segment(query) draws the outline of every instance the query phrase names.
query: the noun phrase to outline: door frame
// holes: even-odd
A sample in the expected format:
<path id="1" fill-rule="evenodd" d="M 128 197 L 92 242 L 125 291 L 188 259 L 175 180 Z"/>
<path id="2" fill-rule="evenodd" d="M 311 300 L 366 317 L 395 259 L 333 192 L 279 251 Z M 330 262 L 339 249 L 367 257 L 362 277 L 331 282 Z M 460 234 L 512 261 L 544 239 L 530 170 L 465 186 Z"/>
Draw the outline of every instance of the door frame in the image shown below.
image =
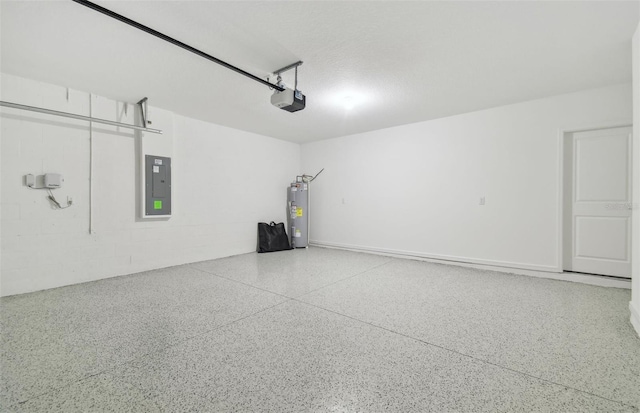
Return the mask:
<path id="1" fill-rule="evenodd" d="M 559 128 L 557 134 L 558 160 L 557 168 L 558 178 L 557 207 L 557 245 L 556 270 L 560 273 L 564 273 L 564 250 L 563 246 L 564 242 L 564 179 L 565 181 L 564 170 L 565 164 L 564 159 L 565 155 L 564 146 L 565 139 L 572 133 L 590 131 L 620 127 L 633 127 L 633 122 L 631 118 L 624 118 L 616 120 L 578 126 L 567 128 Z M 631 187 L 633 192 L 634 185 L 632 172 L 631 177 Z M 630 194 L 633 200 L 633 193 Z M 632 151 L 635 150 L 632 145 Z"/>

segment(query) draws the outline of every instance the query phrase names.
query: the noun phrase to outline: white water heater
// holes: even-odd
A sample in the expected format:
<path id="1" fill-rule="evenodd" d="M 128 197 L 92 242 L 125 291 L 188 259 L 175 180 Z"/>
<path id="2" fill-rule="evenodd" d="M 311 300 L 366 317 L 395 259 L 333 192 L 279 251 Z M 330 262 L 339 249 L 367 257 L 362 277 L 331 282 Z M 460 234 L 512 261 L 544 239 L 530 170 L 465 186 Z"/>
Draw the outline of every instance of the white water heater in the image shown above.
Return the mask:
<path id="1" fill-rule="evenodd" d="M 290 243 L 293 248 L 306 248 L 309 242 L 308 231 L 309 223 L 308 219 L 309 191 L 309 184 L 303 180 L 302 176 L 296 178 L 296 182 L 291 183 L 288 189 L 289 223 L 289 231 Z"/>
<path id="2" fill-rule="evenodd" d="M 288 226 L 290 243 L 293 248 L 304 248 L 308 247 L 309 241 L 309 230 L 310 226 L 309 217 L 310 193 L 310 183 L 325 169 L 323 168 L 314 176 L 304 174 L 296 177 L 296 180 L 290 184 L 287 191 L 288 209 Z"/>

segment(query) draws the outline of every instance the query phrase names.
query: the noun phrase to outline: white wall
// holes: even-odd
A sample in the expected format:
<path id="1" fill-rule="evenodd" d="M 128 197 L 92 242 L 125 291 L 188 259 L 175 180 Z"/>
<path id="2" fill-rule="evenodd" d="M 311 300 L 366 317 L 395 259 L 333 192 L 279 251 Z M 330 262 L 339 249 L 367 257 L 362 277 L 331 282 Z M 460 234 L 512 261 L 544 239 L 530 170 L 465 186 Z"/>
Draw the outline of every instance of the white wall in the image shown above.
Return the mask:
<path id="1" fill-rule="evenodd" d="M 286 186 L 299 172 L 299 145 L 199 121 L 154 108 L 149 112 L 163 121 L 152 124 L 173 136 L 173 216 L 169 221 L 140 221 L 136 202 L 138 186 L 136 179 L 136 136 L 132 131 L 95 124 L 93 130 L 93 202 L 92 219 L 93 234 L 89 234 L 89 129 L 86 122 L 3 108 L 1 112 L 1 240 L 0 295 L 10 295 L 66 285 L 152 269 L 254 251 L 256 246 L 256 223 L 260 221 L 285 221 Z M 1 100 L 89 115 L 89 93 L 70 90 L 68 101 L 66 88 L 1 74 Z M 23 184 L 23 175 L 55 172 L 65 175 L 64 187 L 55 191 L 55 196 L 66 202 L 66 196 L 73 196 L 74 206 L 64 210 L 52 210 L 44 191 L 27 189 Z M 134 105 L 128 105 L 126 117 L 123 104 L 94 95 L 92 116 L 129 123 L 134 123 Z"/>
<path id="2" fill-rule="evenodd" d="M 569 129 L 631 121 L 632 113 L 631 85 L 624 84 L 606 88 L 559 96 L 450 117 L 302 145 L 303 172 L 312 173 L 325 166 L 325 172 L 312 184 L 311 217 L 311 240 L 317 244 L 539 270 L 557 271 L 559 267 L 559 129 Z M 480 197 L 486 197 L 486 206 L 479 205 Z"/>
<path id="3" fill-rule="evenodd" d="M 311 239 L 317 243 L 413 255 L 553 271 L 558 269 L 558 199 L 559 193 L 558 130 L 629 121 L 632 117 L 630 84 L 555 97 L 303 145 L 298 145 L 187 118 L 151 107 L 150 115 L 163 120 L 151 126 L 165 129 L 173 139 L 173 216 L 169 221 L 153 222 L 139 220 L 135 133 L 95 124 L 93 130 L 93 234 L 89 234 L 89 128 L 85 122 L 2 108 L 1 115 L 1 187 L 0 196 L 1 236 L 0 295 L 9 295 L 252 251 L 255 247 L 255 222 L 285 219 L 284 195 L 287 183 L 301 172 L 314 173 L 324 166 L 326 170 L 312 186 Z M 65 88 L 2 74 L 0 99 L 89 115 L 89 94 Z M 60 172 L 66 177 L 65 186 L 54 193 L 60 198 L 73 197 L 75 206 L 61 211 L 51 209 L 44 192 L 27 189 L 22 183 L 24 173 Z M 93 116 L 134 123 L 133 104 L 124 115 L 124 104 L 93 95 Z M 633 302 L 640 309 L 639 277 L 635 277 Z M 478 206 L 479 197 L 486 196 L 486 206 Z M 637 81 L 633 89 L 637 100 L 640 89 Z"/>
<path id="4" fill-rule="evenodd" d="M 632 245 L 633 249 L 632 260 L 632 299 L 630 303 L 631 322 L 640 336 L 640 26 L 639 24 L 633 38 L 633 109 L 634 125 L 633 134 L 633 166 L 634 170 L 633 183 L 633 194 L 634 206 L 632 220 Z"/>

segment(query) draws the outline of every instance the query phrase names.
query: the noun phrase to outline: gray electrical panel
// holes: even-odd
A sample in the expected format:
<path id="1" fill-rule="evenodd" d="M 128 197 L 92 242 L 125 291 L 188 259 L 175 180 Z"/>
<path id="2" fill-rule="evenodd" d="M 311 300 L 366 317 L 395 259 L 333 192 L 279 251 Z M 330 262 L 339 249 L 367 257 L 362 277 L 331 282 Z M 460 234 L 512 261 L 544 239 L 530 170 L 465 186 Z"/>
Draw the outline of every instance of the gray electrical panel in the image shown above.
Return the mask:
<path id="1" fill-rule="evenodd" d="M 293 182 L 288 189 L 289 221 L 289 235 L 291 242 L 291 246 L 295 248 L 304 248 L 308 246 L 308 183 L 302 182 Z"/>
<path id="2" fill-rule="evenodd" d="M 171 158 L 151 155 L 145 155 L 145 214 L 148 216 L 171 216 Z"/>

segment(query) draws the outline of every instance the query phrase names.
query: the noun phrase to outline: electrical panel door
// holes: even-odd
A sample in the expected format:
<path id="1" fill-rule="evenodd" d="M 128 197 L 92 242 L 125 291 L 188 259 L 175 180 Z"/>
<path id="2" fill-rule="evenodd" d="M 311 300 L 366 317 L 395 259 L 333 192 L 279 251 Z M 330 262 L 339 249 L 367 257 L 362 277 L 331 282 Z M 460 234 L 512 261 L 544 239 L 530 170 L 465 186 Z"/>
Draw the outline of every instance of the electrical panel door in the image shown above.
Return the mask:
<path id="1" fill-rule="evenodd" d="M 148 216 L 171 216 L 171 158 L 149 155 L 145 155 L 145 214 Z"/>

